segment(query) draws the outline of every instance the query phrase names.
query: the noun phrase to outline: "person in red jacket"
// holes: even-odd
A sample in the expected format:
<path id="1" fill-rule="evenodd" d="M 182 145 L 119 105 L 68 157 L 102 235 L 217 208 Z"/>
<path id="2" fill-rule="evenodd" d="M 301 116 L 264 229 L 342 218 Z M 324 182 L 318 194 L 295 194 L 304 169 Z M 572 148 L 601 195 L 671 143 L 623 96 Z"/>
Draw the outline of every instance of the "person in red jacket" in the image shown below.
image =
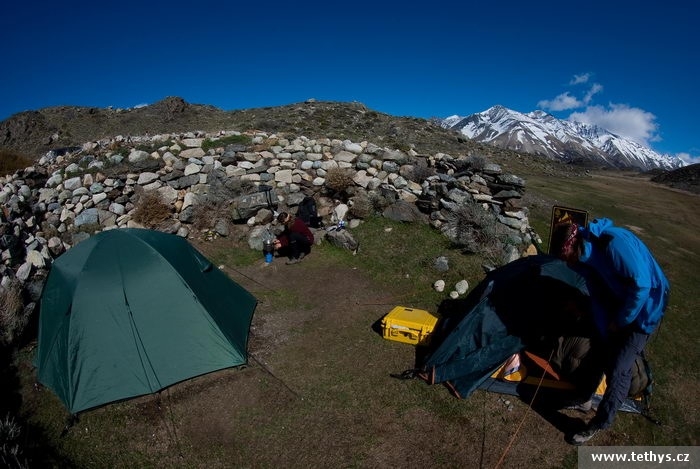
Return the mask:
<path id="1" fill-rule="evenodd" d="M 314 241 L 314 236 L 302 219 L 293 216 L 286 212 L 281 212 L 276 219 L 284 226 L 284 230 L 279 234 L 274 242 L 275 247 L 281 255 L 286 254 L 289 259 L 286 264 L 294 264 L 299 262 L 311 251 L 311 247 Z"/>

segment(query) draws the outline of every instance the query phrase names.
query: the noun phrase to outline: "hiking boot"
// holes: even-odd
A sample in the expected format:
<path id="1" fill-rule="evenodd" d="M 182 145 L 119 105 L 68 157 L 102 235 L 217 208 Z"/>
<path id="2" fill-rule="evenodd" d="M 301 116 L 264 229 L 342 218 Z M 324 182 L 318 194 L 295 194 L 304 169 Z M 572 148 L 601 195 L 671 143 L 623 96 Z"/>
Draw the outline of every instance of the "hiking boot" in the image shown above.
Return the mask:
<path id="1" fill-rule="evenodd" d="M 306 255 L 303 251 L 302 254 L 301 252 L 298 259 L 299 261 L 303 260 Z"/>
<path id="2" fill-rule="evenodd" d="M 597 426 L 593 425 L 589 425 L 588 427 L 581 431 L 570 436 L 567 440 L 567 442 L 573 445 L 579 446 L 585 443 L 594 437 L 601 429 Z"/>
<path id="3" fill-rule="evenodd" d="M 285 263 L 288 265 L 296 264 L 302 261 L 301 260 L 300 258 L 291 258 Z"/>
<path id="4" fill-rule="evenodd" d="M 571 405 L 565 407 L 565 409 L 570 410 L 574 410 L 586 413 L 590 411 L 592 407 L 592 402 L 590 399 L 584 402 Z"/>

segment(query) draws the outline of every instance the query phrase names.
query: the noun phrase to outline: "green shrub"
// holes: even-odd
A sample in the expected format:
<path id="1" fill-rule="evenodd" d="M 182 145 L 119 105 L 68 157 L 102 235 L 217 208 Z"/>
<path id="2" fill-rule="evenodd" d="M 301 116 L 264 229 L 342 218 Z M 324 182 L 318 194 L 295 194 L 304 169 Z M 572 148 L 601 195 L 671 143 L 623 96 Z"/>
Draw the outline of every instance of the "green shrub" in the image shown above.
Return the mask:
<path id="1" fill-rule="evenodd" d="M 147 143 L 143 143 L 139 144 L 134 147 L 135 150 L 143 151 L 148 153 L 152 153 L 162 146 L 163 146 L 163 142 L 149 142 Z"/>
<path id="2" fill-rule="evenodd" d="M 220 147 L 224 147 L 231 144 L 240 144 L 249 145 L 251 142 L 251 138 L 247 135 L 230 135 L 232 136 L 221 137 L 223 138 L 214 139 L 208 138 L 203 141 L 201 148 L 206 152 L 211 149 L 214 149 Z"/>

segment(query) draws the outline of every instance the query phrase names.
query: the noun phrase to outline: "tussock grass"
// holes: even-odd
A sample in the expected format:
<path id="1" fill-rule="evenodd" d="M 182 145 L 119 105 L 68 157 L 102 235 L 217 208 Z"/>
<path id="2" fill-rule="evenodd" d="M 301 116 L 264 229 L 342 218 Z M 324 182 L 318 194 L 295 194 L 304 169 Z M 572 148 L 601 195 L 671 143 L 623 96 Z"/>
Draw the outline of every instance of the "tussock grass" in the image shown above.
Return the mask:
<path id="1" fill-rule="evenodd" d="M 15 422 L 13 418 L 8 415 L 0 419 L 0 462 L 6 467 L 19 469 L 29 467 L 24 459 L 22 449 L 19 443 L 21 432 L 20 426 Z"/>
<path id="2" fill-rule="evenodd" d="M 22 287 L 19 281 L 14 280 L 7 283 L 6 287 L 0 287 L 0 346 L 12 344 L 16 342 L 17 338 L 21 336 L 27 326 L 29 319 L 24 313 L 24 301 L 22 293 Z"/>
<path id="3" fill-rule="evenodd" d="M 348 190 L 348 188 L 354 185 L 353 178 L 353 170 L 346 168 L 332 168 L 327 171 L 325 178 L 325 187 L 336 193 L 342 193 Z"/>
<path id="4" fill-rule="evenodd" d="M 0 148 L 0 175 L 8 175 L 13 173 L 18 170 L 27 168 L 33 164 L 33 158 L 23 153 L 13 150 Z"/>
<path id="5" fill-rule="evenodd" d="M 159 192 L 153 190 L 151 191 L 142 191 L 136 204 L 133 216 L 133 220 L 146 227 L 152 229 L 159 227 L 164 222 L 172 216 L 170 205 L 165 202 Z"/>

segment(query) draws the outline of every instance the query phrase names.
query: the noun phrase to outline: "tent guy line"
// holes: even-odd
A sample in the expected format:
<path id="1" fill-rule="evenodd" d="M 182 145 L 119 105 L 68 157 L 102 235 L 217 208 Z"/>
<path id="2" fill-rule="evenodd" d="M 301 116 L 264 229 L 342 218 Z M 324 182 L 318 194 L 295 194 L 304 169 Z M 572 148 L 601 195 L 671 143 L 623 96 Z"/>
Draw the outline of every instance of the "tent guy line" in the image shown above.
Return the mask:
<path id="1" fill-rule="evenodd" d="M 548 371 L 547 370 L 550 366 L 551 361 L 554 354 L 554 348 L 550 354 L 549 358 L 547 360 L 547 368 L 545 368 L 543 366 L 543 371 L 539 381 L 524 413 L 518 425 L 512 435 L 507 445 L 498 461 L 493 469 L 501 468 L 506 456 L 512 447 L 522 427 L 532 408 L 539 391 L 542 386 L 545 377 Z"/>

